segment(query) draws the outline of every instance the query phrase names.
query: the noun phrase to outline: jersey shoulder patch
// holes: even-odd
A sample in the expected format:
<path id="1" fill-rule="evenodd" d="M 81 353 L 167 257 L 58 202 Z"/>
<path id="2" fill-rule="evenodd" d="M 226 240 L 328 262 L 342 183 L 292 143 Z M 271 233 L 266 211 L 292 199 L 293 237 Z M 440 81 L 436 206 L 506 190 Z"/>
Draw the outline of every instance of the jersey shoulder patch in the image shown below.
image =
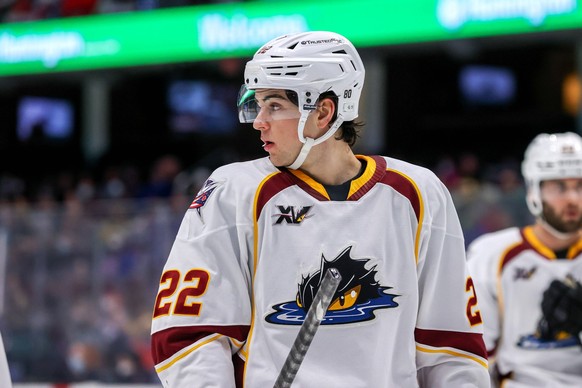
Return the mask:
<path id="1" fill-rule="evenodd" d="M 217 182 L 211 179 L 208 179 L 198 193 L 191 204 L 190 203 L 189 209 L 196 209 L 198 212 L 204 206 L 209 198 L 213 192 L 220 184 L 220 182 Z"/>

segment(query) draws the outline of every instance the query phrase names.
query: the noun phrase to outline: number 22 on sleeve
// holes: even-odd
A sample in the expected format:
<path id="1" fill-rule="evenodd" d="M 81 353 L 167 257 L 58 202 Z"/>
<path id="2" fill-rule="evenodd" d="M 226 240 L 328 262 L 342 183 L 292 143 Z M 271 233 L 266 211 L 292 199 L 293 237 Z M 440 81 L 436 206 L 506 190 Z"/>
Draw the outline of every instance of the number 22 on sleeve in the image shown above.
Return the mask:
<path id="1" fill-rule="evenodd" d="M 475 291 L 475 287 L 473 281 L 471 277 L 468 277 L 467 279 L 465 288 L 466 292 L 470 292 L 471 294 L 468 300 L 466 308 L 466 314 L 468 319 L 471 326 L 477 325 L 483 323 L 480 312 L 477 308 L 477 296 Z"/>
<path id="2" fill-rule="evenodd" d="M 163 273 L 160 280 L 160 288 L 156 298 L 153 316 L 155 318 L 166 315 L 178 315 L 199 316 L 202 307 L 202 303 L 194 301 L 190 298 L 198 298 L 204 294 L 208 287 L 210 276 L 207 271 L 200 269 L 191 269 L 182 278 L 179 270 L 168 270 Z M 179 290 L 177 297 L 173 296 Z"/>

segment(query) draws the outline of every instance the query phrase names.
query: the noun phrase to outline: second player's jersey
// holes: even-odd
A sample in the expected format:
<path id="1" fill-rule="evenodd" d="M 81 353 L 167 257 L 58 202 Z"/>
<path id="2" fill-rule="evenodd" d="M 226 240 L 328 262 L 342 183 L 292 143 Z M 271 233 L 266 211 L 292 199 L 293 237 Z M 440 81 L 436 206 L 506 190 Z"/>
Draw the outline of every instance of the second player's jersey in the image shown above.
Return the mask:
<path id="1" fill-rule="evenodd" d="M 468 248 L 468 259 L 470 271 L 476 286 L 479 304 L 485 325 L 484 330 L 485 343 L 488 351 L 493 357 L 501 375 L 508 375 L 502 387 L 582 387 L 582 350 L 576 338 L 570 337 L 545 341 L 536 336 L 536 329 L 542 315 L 541 304 L 543 293 L 554 279 L 563 279 L 569 274 L 575 277 L 578 281 L 582 280 L 582 241 L 570 248 L 565 258 L 557 258 L 554 252 L 543 245 L 535 236 L 530 226 L 523 229 L 512 228 L 485 235 L 475 240 Z"/>
<path id="2" fill-rule="evenodd" d="M 463 234 L 453 205 L 445 186 L 428 170 L 390 158 L 358 156 L 368 164 L 363 175 L 352 181 L 347 201 L 331 201 L 323 187 L 299 171 L 274 168 L 267 158 L 223 167 L 212 174 L 186 214 L 162 276 L 152 327 L 153 351 L 159 376 L 166 387 L 234 386 L 235 382 L 251 388 L 272 386 L 290 350 L 323 274 L 328 267 L 339 269 L 342 280 L 330 308 L 321 324 L 294 382 L 296 387 L 383 387 L 448 386 L 459 378 L 468 386 L 487 387 L 487 362 L 483 345 L 481 322 L 465 260 Z"/>

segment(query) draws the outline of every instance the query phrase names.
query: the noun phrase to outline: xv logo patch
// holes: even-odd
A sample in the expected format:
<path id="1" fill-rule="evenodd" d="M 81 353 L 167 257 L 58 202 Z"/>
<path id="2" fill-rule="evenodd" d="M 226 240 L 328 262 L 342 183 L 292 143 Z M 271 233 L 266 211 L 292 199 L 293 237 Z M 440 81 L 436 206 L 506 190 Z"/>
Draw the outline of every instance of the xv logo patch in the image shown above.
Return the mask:
<path id="1" fill-rule="evenodd" d="M 535 266 L 531 268 L 530 269 L 519 267 L 515 269 L 514 273 L 513 280 L 517 280 L 522 279 L 527 280 L 531 278 L 535 273 L 537 269 Z"/>
<path id="2" fill-rule="evenodd" d="M 308 213 L 313 206 L 304 206 L 300 207 L 290 206 L 283 206 L 279 205 L 277 206 L 279 213 L 272 216 L 277 218 L 274 224 L 280 224 L 284 223 L 291 224 L 299 224 L 305 219 L 311 217 L 311 215 L 308 216 Z"/>

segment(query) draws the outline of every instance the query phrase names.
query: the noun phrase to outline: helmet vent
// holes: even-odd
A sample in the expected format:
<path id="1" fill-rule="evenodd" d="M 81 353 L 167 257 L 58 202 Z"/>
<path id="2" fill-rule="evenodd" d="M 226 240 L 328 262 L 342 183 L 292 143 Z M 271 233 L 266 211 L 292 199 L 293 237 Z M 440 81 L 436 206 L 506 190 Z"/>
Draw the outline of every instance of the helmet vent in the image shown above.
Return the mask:
<path id="1" fill-rule="evenodd" d="M 334 54 L 346 54 L 348 53 L 344 50 L 340 50 L 332 52 Z"/>
<path id="2" fill-rule="evenodd" d="M 288 49 L 292 50 L 297 46 L 298 42 L 295 43 L 290 46 L 288 46 Z"/>

